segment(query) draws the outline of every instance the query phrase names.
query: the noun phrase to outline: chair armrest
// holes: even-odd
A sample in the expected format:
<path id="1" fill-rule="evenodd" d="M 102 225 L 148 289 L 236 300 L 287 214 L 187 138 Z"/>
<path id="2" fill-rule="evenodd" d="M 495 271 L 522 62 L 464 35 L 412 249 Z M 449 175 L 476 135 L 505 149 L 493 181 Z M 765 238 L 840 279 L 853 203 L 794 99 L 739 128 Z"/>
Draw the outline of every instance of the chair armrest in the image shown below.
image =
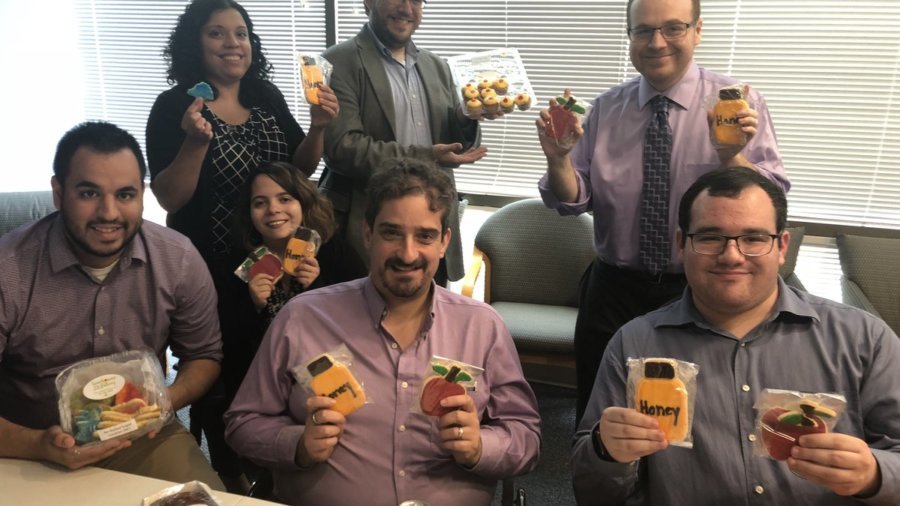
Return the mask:
<path id="1" fill-rule="evenodd" d="M 481 270 L 482 264 L 484 259 L 484 255 L 482 251 L 475 246 L 474 249 L 471 263 L 467 271 L 463 282 L 463 286 L 461 291 L 462 295 L 472 298 L 474 289 Z"/>
<path id="2" fill-rule="evenodd" d="M 844 303 L 866 311 L 876 316 L 881 317 L 874 305 L 869 300 L 858 284 L 846 278 L 846 276 L 841 276 L 842 299 Z"/>

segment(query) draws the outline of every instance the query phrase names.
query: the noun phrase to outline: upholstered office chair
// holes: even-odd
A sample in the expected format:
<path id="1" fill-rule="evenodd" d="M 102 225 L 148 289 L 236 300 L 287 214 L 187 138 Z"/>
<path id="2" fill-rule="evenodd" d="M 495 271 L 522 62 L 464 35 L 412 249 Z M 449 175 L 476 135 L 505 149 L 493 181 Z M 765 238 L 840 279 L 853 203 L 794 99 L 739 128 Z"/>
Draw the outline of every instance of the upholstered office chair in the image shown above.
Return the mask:
<path id="1" fill-rule="evenodd" d="M 24 224 L 41 218 L 55 211 L 52 195 L 52 191 L 33 191 L 29 192 L 0 192 L 0 236 Z"/>
<path id="2" fill-rule="evenodd" d="M 800 247 L 804 237 L 806 227 L 800 226 L 794 227 L 786 227 L 786 231 L 790 232 L 790 238 L 788 250 L 785 257 L 785 262 L 779 270 L 779 273 L 787 284 L 802 290 L 806 291 L 805 287 L 797 276 L 794 271 L 796 264 Z"/>
<path id="3" fill-rule="evenodd" d="M 498 210 L 486 220 L 476 235 L 474 256 L 462 292 L 471 296 L 483 262 L 485 277 L 485 301 L 493 306 L 503 318 L 512 335 L 529 379 L 574 386 L 574 355 L 573 336 L 578 307 L 578 287 L 582 275 L 594 257 L 592 219 L 589 215 L 561 216 L 555 211 L 546 208 L 540 199 L 534 198 L 512 203 Z"/>
<path id="4" fill-rule="evenodd" d="M 842 235 L 837 237 L 837 244 L 843 275 L 841 279 L 842 293 L 844 302 L 875 314 L 885 320 L 895 333 L 900 333 L 900 239 Z"/>

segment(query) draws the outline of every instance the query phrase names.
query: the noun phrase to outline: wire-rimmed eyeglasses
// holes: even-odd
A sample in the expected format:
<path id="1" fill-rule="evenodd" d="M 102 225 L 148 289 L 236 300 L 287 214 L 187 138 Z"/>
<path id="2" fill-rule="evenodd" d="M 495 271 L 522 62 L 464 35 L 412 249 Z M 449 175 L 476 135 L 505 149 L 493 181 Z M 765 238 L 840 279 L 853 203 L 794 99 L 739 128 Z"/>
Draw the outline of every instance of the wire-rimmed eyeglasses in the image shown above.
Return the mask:
<path id="1" fill-rule="evenodd" d="M 735 236 L 726 236 L 717 234 L 705 233 L 686 234 L 690 240 L 693 251 L 699 254 L 708 255 L 719 255 L 725 252 L 729 241 L 734 240 L 740 253 L 748 257 L 762 256 L 772 252 L 774 241 L 780 236 L 776 234 L 750 234 Z"/>
<path id="2" fill-rule="evenodd" d="M 629 39 L 633 41 L 640 41 L 649 42 L 654 36 L 656 31 L 659 31 L 663 38 L 667 40 L 676 40 L 685 36 L 694 23 L 674 22 L 657 27 L 647 27 L 629 28 L 627 32 Z"/>

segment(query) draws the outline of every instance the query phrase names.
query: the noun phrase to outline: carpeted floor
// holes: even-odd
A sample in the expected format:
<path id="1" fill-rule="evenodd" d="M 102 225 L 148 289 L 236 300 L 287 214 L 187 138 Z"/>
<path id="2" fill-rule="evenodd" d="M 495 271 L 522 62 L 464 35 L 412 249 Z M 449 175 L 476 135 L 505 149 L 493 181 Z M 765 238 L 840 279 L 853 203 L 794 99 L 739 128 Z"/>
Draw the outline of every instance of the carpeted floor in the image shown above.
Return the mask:
<path id="1" fill-rule="evenodd" d="M 575 505 L 570 470 L 568 463 L 570 445 L 575 425 L 575 391 L 568 388 L 532 383 L 538 402 L 542 423 L 542 446 L 541 457 L 537 467 L 533 472 L 515 479 L 515 489 L 524 488 L 528 506 L 541 505 L 566 506 Z M 501 504 L 499 492 L 494 502 L 495 506 Z"/>

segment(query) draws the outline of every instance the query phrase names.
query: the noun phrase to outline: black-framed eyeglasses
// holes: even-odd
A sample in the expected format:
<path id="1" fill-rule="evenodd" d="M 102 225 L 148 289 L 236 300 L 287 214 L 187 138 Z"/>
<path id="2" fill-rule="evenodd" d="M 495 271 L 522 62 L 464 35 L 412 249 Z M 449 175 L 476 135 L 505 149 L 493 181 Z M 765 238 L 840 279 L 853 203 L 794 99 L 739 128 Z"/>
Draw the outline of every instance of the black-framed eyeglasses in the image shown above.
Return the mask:
<path id="1" fill-rule="evenodd" d="M 705 233 L 686 234 L 690 240 L 693 251 L 699 254 L 708 255 L 719 255 L 725 252 L 729 241 L 734 240 L 740 253 L 748 257 L 762 256 L 772 252 L 774 241 L 780 236 L 776 234 L 750 234 L 735 236 L 726 236 L 717 234 Z"/>
<path id="2" fill-rule="evenodd" d="M 657 27 L 647 27 L 629 28 L 627 32 L 629 39 L 633 41 L 638 41 L 649 42 L 654 36 L 656 31 L 659 31 L 663 38 L 667 40 L 676 40 L 685 36 L 690 28 L 694 26 L 694 23 L 676 22 Z"/>

